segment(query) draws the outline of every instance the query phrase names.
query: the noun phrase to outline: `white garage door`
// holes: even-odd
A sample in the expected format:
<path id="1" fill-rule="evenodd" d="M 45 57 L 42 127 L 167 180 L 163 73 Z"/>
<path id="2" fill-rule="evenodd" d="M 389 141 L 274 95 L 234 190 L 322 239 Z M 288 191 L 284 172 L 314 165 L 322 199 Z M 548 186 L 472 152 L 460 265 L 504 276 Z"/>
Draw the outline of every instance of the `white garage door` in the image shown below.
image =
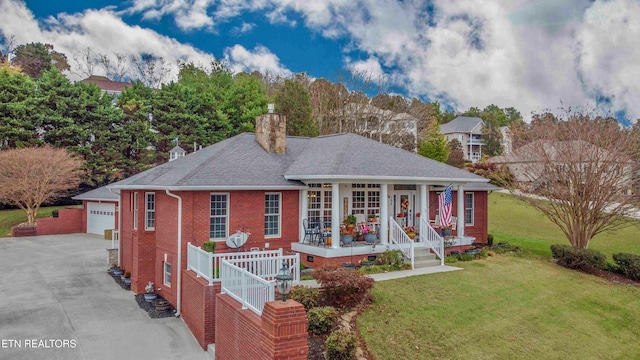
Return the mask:
<path id="1" fill-rule="evenodd" d="M 111 203 L 107 203 L 87 202 L 87 233 L 103 235 L 105 229 L 115 229 L 115 204 Z"/>

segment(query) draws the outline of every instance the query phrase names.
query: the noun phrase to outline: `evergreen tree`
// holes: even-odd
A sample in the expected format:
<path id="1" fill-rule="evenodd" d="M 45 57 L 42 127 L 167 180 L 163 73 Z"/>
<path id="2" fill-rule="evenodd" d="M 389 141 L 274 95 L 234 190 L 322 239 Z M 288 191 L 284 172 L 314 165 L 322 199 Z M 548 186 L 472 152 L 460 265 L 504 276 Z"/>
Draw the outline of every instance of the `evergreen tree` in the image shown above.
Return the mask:
<path id="1" fill-rule="evenodd" d="M 319 130 L 317 125 L 312 118 L 312 108 L 308 91 L 305 85 L 295 78 L 285 80 L 284 83 L 277 88 L 275 97 L 276 107 L 276 112 L 287 115 L 287 135 L 298 136 L 306 136 L 313 137 L 319 135 Z"/>
<path id="2" fill-rule="evenodd" d="M 444 135 L 440 133 L 440 125 L 434 121 L 430 124 L 426 139 L 421 142 L 418 151 L 419 154 L 428 158 L 441 162 L 445 162 L 449 155 L 449 145 Z"/>
<path id="3" fill-rule="evenodd" d="M 28 147 L 42 143 L 37 132 L 37 113 L 36 84 L 30 77 L 19 70 L 6 64 L 0 66 L 0 149 Z"/>

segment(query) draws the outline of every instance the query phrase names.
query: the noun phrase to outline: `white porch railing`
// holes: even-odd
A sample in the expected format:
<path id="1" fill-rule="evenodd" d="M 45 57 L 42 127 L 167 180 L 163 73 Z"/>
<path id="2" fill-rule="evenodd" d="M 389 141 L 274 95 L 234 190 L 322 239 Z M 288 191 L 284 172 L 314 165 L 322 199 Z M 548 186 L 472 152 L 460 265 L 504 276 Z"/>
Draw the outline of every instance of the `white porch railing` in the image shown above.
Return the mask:
<path id="1" fill-rule="evenodd" d="M 426 243 L 440 259 L 440 264 L 444 266 L 444 253 L 445 249 L 444 244 L 444 240 L 432 227 L 425 219 L 420 219 L 420 241 Z"/>
<path id="2" fill-rule="evenodd" d="M 265 280 L 235 265 L 230 261 L 222 259 L 220 268 L 221 280 L 221 293 L 229 295 L 241 303 L 244 310 L 248 308 L 257 314 L 261 315 L 265 302 L 274 301 L 275 295 L 275 283 L 270 281 Z"/>
<path id="3" fill-rule="evenodd" d="M 220 253 L 218 254 L 207 252 L 198 247 L 188 243 L 187 256 L 187 269 L 196 272 L 197 276 L 205 278 L 211 284 L 214 282 L 219 282 L 221 278 L 220 268 L 222 260 L 227 260 L 231 262 L 235 265 L 248 270 L 253 274 L 262 278 L 273 280 L 284 261 L 291 270 L 294 278 L 294 282 L 299 282 L 300 278 L 300 261 L 299 254 L 284 256 L 281 248 L 276 250 L 243 252 Z"/>
<path id="4" fill-rule="evenodd" d="M 396 245 L 403 253 L 406 256 L 410 259 L 411 267 L 413 270 L 415 257 L 414 254 L 414 242 L 408 236 L 404 231 L 402 227 L 392 218 L 394 217 L 389 217 L 389 241 L 392 245 Z"/>
<path id="5" fill-rule="evenodd" d="M 111 235 L 111 239 L 112 243 L 111 245 L 111 249 L 119 249 L 120 242 L 119 235 L 119 230 L 113 229 Z"/>

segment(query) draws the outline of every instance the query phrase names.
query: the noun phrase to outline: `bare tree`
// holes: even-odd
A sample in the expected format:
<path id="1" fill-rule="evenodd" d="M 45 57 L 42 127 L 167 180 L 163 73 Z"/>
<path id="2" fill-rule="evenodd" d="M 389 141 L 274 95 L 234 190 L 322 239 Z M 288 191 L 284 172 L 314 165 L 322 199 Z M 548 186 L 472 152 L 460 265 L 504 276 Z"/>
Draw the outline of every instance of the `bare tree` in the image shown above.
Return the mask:
<path id="1" fill-rule="evenodd" d="M 91 76 L 95 74 L 95 67 L 99 62 L 99 55 L 95 54 L 90 47 L 88 47 L 78 53 L 74 54 L 73 59 L 76 64 L 77 68 L 77 72 L 75 72 L 77 75 L 87 77 Z"/>
<path id="2" fill-rule="evenodd" d="M 170 72 L 170 67 L 164 59 L 163 57 L 158 57 L 152 54 L 140 54 L 131 56 L 132 69 L 131 70 L 132 75 L 148 87 L 155 88 L 159 88 L 161 84 L 165 82 Z"/>
<path id="3" fill-rule="evenodd" d="M 82 161 L 70 155 L 66 150 L 46 146 L 35 148 L 26 148 L 0 151 L 0 203 L 17 206 L 27 214 L 28 224 L 33 225 L 42 204 L 50 202 L 66 195 L 68 191 L 80 185 L 82 174 Z"/>
<path id="4" fill-rule="evenodd" d="M 519 189 L 542 196 L 537 197 L 521 194 L 522 199 L 540 211 L 562 230 L 573 247 L 587 248 L 592 238 L 602 232 L 628 226 L 631 222 L 624 216 L 634 209 L 640 197 L 632 191 L 635 148 L 633 134 L 629 129 L 621 128 L 616 120 L 572 112 L 570 110 L 559 116 L 546 116 L 537 118 L 536 123 L 531 126 L 520 129 L 514 134 L 518 144 L 524 144 L 505 157 L 506 161 L 515 177 L 515 183 Z"/>
<path id="5" fill-rule="evenodd" d="M 113 55 L 103 54 L 98 54 L 98 62 L 104 69 L 108 78 L 114 81 L 125 81 L 130 69 L 128 62 L 128 55 L 121 53 L 114 53 Z"/>

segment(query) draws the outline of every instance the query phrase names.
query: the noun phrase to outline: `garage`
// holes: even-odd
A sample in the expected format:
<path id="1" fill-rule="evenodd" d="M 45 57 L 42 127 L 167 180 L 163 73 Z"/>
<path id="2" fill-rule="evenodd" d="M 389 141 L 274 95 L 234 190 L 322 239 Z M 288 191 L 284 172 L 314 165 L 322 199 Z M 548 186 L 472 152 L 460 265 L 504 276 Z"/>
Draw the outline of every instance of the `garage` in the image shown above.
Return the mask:
<path id="1" fill-rule="evenodd" d="M 115 229 L 115 209 L 116 205 L 113 203 L 106 203 L 90 202 L 90 201 L 86 203 L 87 205 L 87 233 L 103 235 L 105 229 Z"/>

